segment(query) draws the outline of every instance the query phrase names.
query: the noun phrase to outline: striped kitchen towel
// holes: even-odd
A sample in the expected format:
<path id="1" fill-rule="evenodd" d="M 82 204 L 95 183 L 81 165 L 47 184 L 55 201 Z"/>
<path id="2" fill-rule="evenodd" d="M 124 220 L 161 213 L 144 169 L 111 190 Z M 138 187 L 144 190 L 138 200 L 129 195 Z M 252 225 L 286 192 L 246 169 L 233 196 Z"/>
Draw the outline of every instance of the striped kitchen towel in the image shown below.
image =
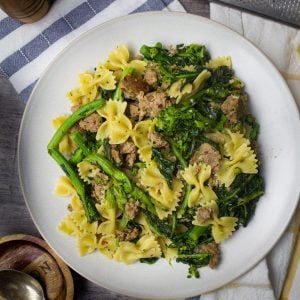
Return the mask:
<path id="1" fill-rule="evenodd" d="M 55 56 L 73 40 L 81 34 L 96 25 L 117 17 L 137 12 L 165 10 L 176 11 L 185 11 L 181 4 L 176 0 L 98 0 L 73 0 L 71 1 L 55 1 L 52 6 L 48 14 L 38 22 L 30 24 L 23 24 L 8 17 L 5 13 L 0 10 L 0 76 L 7 77 L 20 95 L 22 100 L 26 102 L 35 84 L 42 73 Z"/>

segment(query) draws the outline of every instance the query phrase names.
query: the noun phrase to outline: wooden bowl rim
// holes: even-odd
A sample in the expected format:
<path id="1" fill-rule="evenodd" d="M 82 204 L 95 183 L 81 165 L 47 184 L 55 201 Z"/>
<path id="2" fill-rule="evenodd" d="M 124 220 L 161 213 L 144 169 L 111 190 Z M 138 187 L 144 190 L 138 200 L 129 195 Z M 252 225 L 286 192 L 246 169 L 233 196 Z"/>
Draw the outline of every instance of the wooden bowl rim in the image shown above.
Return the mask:
<path id="1" fill-rule="evenodd" d="M 65 284 L 66 284 L 65 288 L 66 292 L 65 300 L 72 300 L 74 296 L 74 287 L 73 278 L 70 271 L 69 267 L 64 263 L 50 247 L 45 241 L 40 238 L 31 235 L 21 234 L 10 234 L 12 235 L 8 235 L 1 237 L 0 238 L 0 245 L 8 242 L 17 241 L 25 241 L 30 242 L 39 246 L 40 247 L 45 249 L 53 258 L 57 264 L 64 278 Z"/>

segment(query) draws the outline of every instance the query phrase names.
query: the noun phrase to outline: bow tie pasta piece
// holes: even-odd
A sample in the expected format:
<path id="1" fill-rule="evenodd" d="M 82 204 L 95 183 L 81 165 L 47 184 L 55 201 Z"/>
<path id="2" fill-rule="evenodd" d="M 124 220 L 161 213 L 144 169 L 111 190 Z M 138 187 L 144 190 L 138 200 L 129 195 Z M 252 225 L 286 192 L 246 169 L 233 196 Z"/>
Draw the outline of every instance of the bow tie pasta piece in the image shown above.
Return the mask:
<path id="1" fill-rule="evenodd" d="M 221 57 L 217 57 L 213 59 L 212 59 L 205 64 L 205 66 L 206 68 L 215 69 L 221 66 L 226 66 L 231 69 L 232 67 L 232 61 L 230 56 L 219 56 Z"/>
<path id="2" fill-rule="evenodd" d="M 77 87 L 78 88 L 73 88 L 73 89 L 67 92 L 66 96 L 70 102 L 74 105 L 81 105 L 83 102 L 83 96 L 81 90 Z"/>
<path id="3" fill-rule="evenodd" d="M 91 184 L 97 176 L 99 174 L 100 170 L 98 167 L 86 161 L 83 161 L 77 164 L 77 166 L 79 175 L 83 181 Z"/>
<path id="4" fill-rule="evenodd" d="M 224 149 L 225 155 L 231 157 L 235 156 L 235 151 L 238 150 L 239 147 L 243 145 L 248 146 L 250 145 L 250 141 L 244 137 L 241 133 L 235 133 L 227 129 L 225 132 L 225 138 L 226 140 L 224 144 Z"/>
<path id="5" fill-rule="evenodd" d="M 97 239 L 95 235 L 90 234 L 86 234 L 78 238 L 77 246 L 80 257 L 88 254 L 92 252 L 96 249 L 98 248 Z"/>
<path id="6" fill-rule="evenodd" d="M 129 136 L 129 133 L 131 133 L 132 127 L 131 121 L 126 117 L 124 113 L 126 109 L 127 102 L 123 102 L 111 100 L 107 101 L 105 106 L 98 110 L 97 111 L 100 115 L 106 119 L 106 121 L 102 123 L 97 132 L 96 137 L 97 140 L 103 139 L 109 137 L 114 134 L 115 134 L 114 138 L 120 143 L 124 140 L 126 141 Z M 123 130 L 126 130 L 126 134 L 122 134 Z M 109 142 L 113 143 L 112 141 Z"/>
<path id="7" fill-rule="evenodd" d="M 68 208 L 73 211 L 78 211 L 83 209 L 82 204 L 78 195 L 76 191 L 69 178 L 65 176 L 61 176 L 58 180 L 55 185 L 54 191 L 54 195 L 56 195 L 62 197 L 71 197 L 71 199 Z"/>
<path id="8" fill-rule="evenodd" d="M 115 251 L 114 260 L 122 262 L 126 264 L 131 264 L 137 261 L 142 258 L 146 258 L 161 257 L 162 252 L 161 251 L 159 244 L 156 239 L 154 235 L 145 235 L 138 240 L 136 244 L 131 242 L 126 241 L 120 242 L 116 252 Z"/>
<path id="9" fill-rule="evenodd" d="M 144 162 L 149 163 L 151 162 L 152 150 L 152 146 L 149 141 L 148 138 L 149 133 L 153 131 L 154 129 L 154 122 L 151 120 L 144 120 L 146 121 L 141 121 L 137 123 L 132 131 L 132 139 L 134 143 L 137 147 L 140 160 Z"/>
<path id="10" fill-rule="evenodd" d="M 149 147 L 148 134 L 154 130 L 154 122 L 151 120 L 144 120 L 146 121 L 141 121 L 136 124 L 132 132 L 132 137 L 133 141 L 138 148 L 140 149 L 148 145 Z"/>
<path id="11" fill-rule="evenodd" d="M 156 212 L 158 216 L 161 220 L 166 218 L 174 212 L 179 205 L 181 194 L 182 196 L 183 189 L 183 185 L 181 181 L 176 179 L 174 179 L 172 183 L 172 187 L 171 190 L 168 186 L 164 186 L 164 188 L 160 191 L 156 189 L 149 189 L 149 193 L 156 201 L 160 194 L 163 199 L 169 199 L 172 201 L 169 201 L 167 205 L 164 206 L 167 207 L 163 209 L 160 207 L 156 207 Z"/>
<path id="12" fill-rule="evenodd" d="M 69 178 L 66 176 L 60 176 L 55 185 L 54 192 L 55 195 L 63 197 L 68 197 L 72 196 L 77 195 L 77 193 Z"/>
<path id="13" fill-rule="evenodd" d="M 98 130 L 96 137 L 97 140 L 109 137 L 111 144 L 119 144 L 123 143 L 130 137 L 132 137 L 133 141 L 138 148 L 142 148 L 148 144 L 148 134 L 153 128 L 153 122 L 149 120 L 142 121 L 137 123 L 132 130 L 132 124 L 129 118 L 124 114 L 126 109 L 127 102 L 123 102 L 111 100 L 109 100 L 105 106 L 97 111 L 102 117 L 106 118 L 105 122 L 101 124 L 100 128 Z"/>
<path id="14" fill-rule="evenodd" d="M 67 98 L 75 105 L 80 105 L 88 103 L 94 100 L 98 97 L 99 93 L 99 88 L 106 90 L 114 90 L 116 87 L 116 79 L 112 71 L 108 70 L 103 64 L 99 64 L 96 69 L 95 73 L 87 72 L 80 74 L 78 78 L 79 87 L 73 89 L 67 93 Z"/>
<path id="15" fill-rule="evenodd" d="M 129 137 L 131 136 L 132 132 L 132 124 L 129 118 L 127 117 L 123 114 L 119 114 L 111 124 L 110 128 L 110 132 L 109 136 L 111 145 L 112 144 L 120 144 L 126 142 Z"/>
<path id="16" fill-rule="evenodd" d="M 132 132 L 132 124 L 128 117 L 127 117 L 123 114 L 119 113 L 119 114 L 115 116 L 112 120 L 107 119 L 104 123 L 103 122 L 97 132 L 96 139 L 98 140 L 106 138 L 109 138 L 109 143 L 112 144 L 119 144 L 123 143 L 131 136 Z"/>
<path id="17" fill-rule="evenodd" d="M 242 136 L 244 135 L 238 133 L 234 133 L 227 129 L 227 140 L 224 145 L 225 155 L 229 157 L 224 159 L 219 171 L 216 174 L 219 181 L 227 187 L 231 185 L 235 178 L 240 172 L 250 174 L 256 174 L 258 171 L 258 167 L 256 155 L 250 146 L 250 141 Z"/>
<path id="18" fill-rule="evenodd" d="M 82 106 L 80 105 L 86 104 L 96 99 L 98 95 L 98 90 L 97 85 L 93 83 L 94 78 L 92 74 L 87 72 L 79 75 L 78 79 L 79 85 L 79 87 L 77 87 L 69 91 L 66 95 L 69 100 L 73 105 L 77 105 Z"/>
<path id="19" fill-rule="evenodd" d="M 72 219 L 74 223 L 79 229 L 81 233 L 80 235 L 90 234 L 95 235 L 97 231 L 98 226 L 98 222 L 89 223 L 86 218 L 83 210 L 81 211 L 75 211 L 70 214 L 70 219 Z"/>
<path id="20" fill-rule="evenodd" d="M 103 202 L 102 200 L 100 204 L 98 203 L 96 204 L 96 208 L 103 218 L 107 219 L 111 219 L 111 206 L 110 208 L 106 199 L 105 198 Z M 116 211 L 116 216 L 119 217 L 121 215 L 121 211 L 119 210 Z"/>
<path id="21" fill-rule="evenodd" d="M 138 152 L 140 160 L 144 162 L 149 163 L 151 162 L 152 152 L 152 147 L 147 145 L 148 146 L 141 147 L 143 148 L 138 149 Z"/>
<path id="22" fill-rule="evenodd" d="M 140 74 L 144 71 L 146 64 L 147 63 L 141 60 L 131 60 L 130 62 L 130 56 L 129 51 L 126 45 L 118 45 L 117 48 L 110 53 L 106 62 L 105 65 L 106 68 L 116 71 L 125 69 L 126 67 L 130 67 L 134 68 L 136 72 Z"/>
<path id="23" fill-rule="evenodd" d="M 115 117 L 119 114 L 121 114 L 125 113 L 127 102 L 123 102 L 109 99 L 103 107 L 97 110 L 98 114 L 104 118 L 109 121 L 113 121 Z"/>
<path id="24" fill-rule="evenodd" d="M 112 71 L 111 71 L 101 64 L 100 63 L 97 67 L 97 68 L 94 75 L 94 81 L 93 81 L 96 86 L 100 86 L 102 89 L 107 90 L 114 90 L 116 87 L 116 79 Z"/>
<path id="25" fill-rule="evenodd" d="M 96 136 L 96 140 L 101 140 L 109 137 L 109 134 L 112 122 L 110 122 L 106 120 L 106 121 L 102 123 L 97 132 Z"/>
<path id="26" fill-rule="evenodd" d="M 97 234 L 101 234 L 106 235 L 111 234 L 115 234 L 115 233 L 117 226 L 117 208 L 115 207 L 111 208 L 107 206 L 107 201 L 103 201 L 100 205 L 97 205 L 97 209 L 98 209 L 102 217 L 106 219 L 106 220 L 102 222 L 99 226 L 97 230 Z"/>
<path id="27" fill-rule="evenodd" d="M 58 230 L 62 233 L 67 234 L 65 235 L 76 236 L 76 237 L 80 236 L 81 232 L 80 230 L 75 223 L 71 217 L 70 219 L 70 215 L 68 215 L 59 223 L 58 228 Z"/>
<path id="28" fill-rule="evenodd" d="M 113 257 L 117 248 L 118 241 L 115 235 L 113 234 L 108 234 L 110 235 L 105 235 L 101 237 L 98 243 L 98 250 L 108 258 L 111 259 L 113 259 Z"/>
<path id="29" fill-rule="evenodd" d="M 77 93 L 79 93 L 80 97 L 77 102 L 79 103 L 77 104 L 84 104 L 88 103 L 92 101 L 97 98 L 98 92 L 97 86 L 94 82 L 94 78 L 93 74 L 89 73 L 83 73 L 79 75 L 79 80 L 78 78 L 79 83 L 79 87 Z M 72 103 L 76 104 L 76 99 L 75 102 Z M 75 94 L 76 96 L 76 91 Z"/>
<path id="30" fill-rule="evenodd" d="M 70 201 L 70 206 L 73 211 L 78 211 L 83 210 L 82 202 L 81 202 L 79 197 L 77 194 L 73 196 Z"/>
<path id="31" fill-rule="evenodd" d="M 211 222 L 212 226 L 212 234 L 214 239 L 216 243 L 220 243 L 222 242 L 226 239 L 230 237 L 235 230 L 236 224 L 238 220 L 237 218 L 233 217 L 223 217 L 219 218 L 216 218 Z"/>
<path id="32" fill-rule="evenodd" d="M 180 199 L 183 189 L 183 184 L 180 180 L 176 179 L 173 179 L 172 183 L 171 188 L 169 186 L 165 181 L 163 185 L 156 187 L 151 187 L 147 189 L 149 193 L 153 198 L 164 206 L 164 208 L 156 206 L 156 210 L 157 214 L 160 219 L 164 219 L 175 211 L 179 204 Z"/>
<path id="33" fill-rule="evenodd" d="M 166 181 L 161 174 L 158 169 L 155 162 L 154 161 L 150 161 L 152 162 L 145 168 L 141 170 L 141 184 L 146 187 L 161 188 L 165 185 L 167 185 L 167 183 Z"/>
<path id="34" fill-rule="evenodd" d="M 178 205 L 182 191 L 183 187 L 183 183 L 179 180 L 175 178 L 172 183 L 170 188 L 166 180 L 160 172 L 155 162 L 151 161 L 149 165 L 141 171 L 141 183 L 147 190 L 150 196 L 163 206 L 163 208 L 156 205 L 156 211 L 160 219 L 162 219 L 166 217 L 174 211 Z"/>
<path id="35" fill-rule="evenodd" d="M 83 210 L 77 210 L 79 211 L 74 211 L 72 212 L 64 218 L 58 226 L 58 230 L 63 233 L 69 235 L 76 235 L 74 236 L 80 237 L 88 234 L 95 235 L 97 230 L 98 224 L 98 222 L 90 223 L 88 223 Z"/>
<path id="36" fill-rule="evenodd" d="M 215 201 L 217 197 L 213 190 L 209 186 L 205 185 L 211 176 L 211 168 L 209 165 L 205 165 L 203 162 L 199 164 L 190 165 L 182 172 L 182 176 L 187 183 L 193 186 L 192 190 L 189 196 L 188 203 L 188 207 L 193 207 L 196 205 L 201 204 L 201 206 L 206 206 Z"/>
<path id="37" fill-rule="evenodd" d="M 94 81 L 94 77 L 93 74 L 87 72 L 79 75 L 79 89 L 81 90 L 82 94 L 86 95 L 90 93 L 95 87 Z"/>
<path id="38" fill-rule="evenodd" d="M 129 51 L 126 45 L 119 45 L 115 50 L 111 51 L 109 55 L 105 64 L 106 67 L 111 70 L 120 70 L 124 69 L 127 65 L 129 60 Z"/>
<path id="39" fill-rule="evenodd" d="M 206 225 L 204 226 L 211 225 L 212 227 L 212 235 L 216 243 L 220 243 L 231 236 L 235 230 L 235 228 L 237 224 L 238 219 L 234 217 L 225 216 L 218 218 L 217 215 L 217 209 L 213 212 L 213 217 L 205 222 L 204 224 L 199 222 L 199 221 L 196 216 L 193 222 L 191 222 L 195 225 L 200 226 Z"/>
<path id="40" fill-rule="evenodd" d="M 128 64 L 127 66 L 133 68 L 137 74 L 142 74 L 144 71 L 147 64 L 146 62 L 141 60 L 135 59 L 136 60 L 131 60 Z"/>
<path id="41" fill-rule="evenodd" d="M 115 253 L 114 258 L 117 261 L 122 262 L 126 264 L 131 264 L 137 261 L 141 258 L 141 252 L 137 245 L 134 243 L 126 241 L 124 241 L 119 243 L 119 247 L 117 249 Z"/>

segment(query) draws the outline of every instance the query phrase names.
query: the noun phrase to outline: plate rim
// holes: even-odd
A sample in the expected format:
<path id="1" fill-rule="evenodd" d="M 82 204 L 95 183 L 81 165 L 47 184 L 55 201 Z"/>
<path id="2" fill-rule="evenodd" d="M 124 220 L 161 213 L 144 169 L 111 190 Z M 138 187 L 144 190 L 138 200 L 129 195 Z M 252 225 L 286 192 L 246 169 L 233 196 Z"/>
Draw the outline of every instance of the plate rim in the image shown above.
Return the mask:
<path id="1" fill-rule="evenodd" d="M 84 37 L 90 35 L 92 32 L 100 30 L 104 27 L 120 22 L 124 20 L 138 17 L 155 15 L 156 16 L 171 15 L 184 18 L 187 17 L 193 18 L 200 23 L 202 22 L 209 23 L 222 29 L 238 37 L 246 43 L 269 63 L 281 84 L 285 87 L 286 91 L 289 95 L 288 99 L 289 103 L 297 115 L 299 120 L 298 125 L 298 134 L 300 131 L 300 112 L 298 108 L 294 97 L 289 87 L 280 72 L 275 65 L 262 50 L 261 50 L 247 38 L 228 27 L 218 22 L 205 17 L 185 12 L 163 11 L 151 11 L 147 12 L 140 12 L 117 17 L 96 25 L 84 32 L 74 39 L 57 54 L 47 66 L 36 83 L 26 104 L 19 127 L 17 149 L 17 159 L 18 177 L 24 201 L 34 224 L 43 238 L 51 248 L 59 257 L 63 261 L 72 269 L 86 279 L 96 284 L 96 285 L 118 293 L 136 298 L 138 294 L 126 293 L 117 288 L 113 289 L 104 285 L 100 284 L 88 276 L 83 274 L 83 272 L 72 266 L 64 259 L 48 241 L 47 237 L 40 229 L 29 207 L 29 203 L 26 196 L 21 173 L 20 159 L 21 139 L 23 133 L 28 111 L 33 100 L 35 92 L 48 72 L 60 57 L 71 48 L 80 40 Z M 280 239 L 286 230 L 294 214 L 300 200 L 300 187 L 297 196 L 296 194 L 292 209 L 290 209 L 288 217 L 285 221 L 279 232 L 267 248 L 268 249 L 262 252 L 249 266 L 237 275 L 233 276 L 228 282 L 228 280 L 212 289 L 202 291 L 201 294 L 214 291 L 231 282 L 243 275 L 260 263 L 276 244 Z M 194 295 L 188 295 L 188 297 L 198 296 L 200 294 L 198 293 Z M 163 298 L 158 299 L 176 299 L 174 298 Z"/>

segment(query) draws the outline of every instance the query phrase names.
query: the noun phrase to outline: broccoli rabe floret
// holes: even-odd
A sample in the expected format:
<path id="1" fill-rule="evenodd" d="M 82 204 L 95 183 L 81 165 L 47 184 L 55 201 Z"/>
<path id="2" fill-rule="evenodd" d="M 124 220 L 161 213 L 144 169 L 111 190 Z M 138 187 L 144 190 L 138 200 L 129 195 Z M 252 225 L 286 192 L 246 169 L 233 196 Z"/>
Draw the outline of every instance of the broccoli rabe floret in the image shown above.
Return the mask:
<path id="1" fill-rule="evenodd" d="M 227 188 L 223 185 L 219 187 L 215 187 L 214 190 L 217 196 L 217 202 L 219 209 L 219 216 L 225 216 L 229 215 L 239 219 L 239 225 L 243 226 L 247 226 L 250 219 L 254 212 L 256 204 L 260 196 L 264 195 L 264 182 L 262 177 L 258 174 L 249 174 L 240 173 L 236 177 L 230 188 Z"/>
<path id="2" fill-rule="evenodd" d="M 144 57 L 146 59 L 155 63 L 162 78 L 162 81 L 170 83 L 171 82 L 183 78 L 191 80 L 195 79 L 199 73 L 203 70 L 205 64 L 210 58 L 209 54 L 204 45 L 193 44 L 185 46 L 182 44 L 178 45 L 174 48 L 168 49 L 163 47 L 161 43 L 157 43 L 154 47 L 144 45 L 140 48 L 140 52 Z M 192 70 L 188 69 L 193 66 Z"/>

